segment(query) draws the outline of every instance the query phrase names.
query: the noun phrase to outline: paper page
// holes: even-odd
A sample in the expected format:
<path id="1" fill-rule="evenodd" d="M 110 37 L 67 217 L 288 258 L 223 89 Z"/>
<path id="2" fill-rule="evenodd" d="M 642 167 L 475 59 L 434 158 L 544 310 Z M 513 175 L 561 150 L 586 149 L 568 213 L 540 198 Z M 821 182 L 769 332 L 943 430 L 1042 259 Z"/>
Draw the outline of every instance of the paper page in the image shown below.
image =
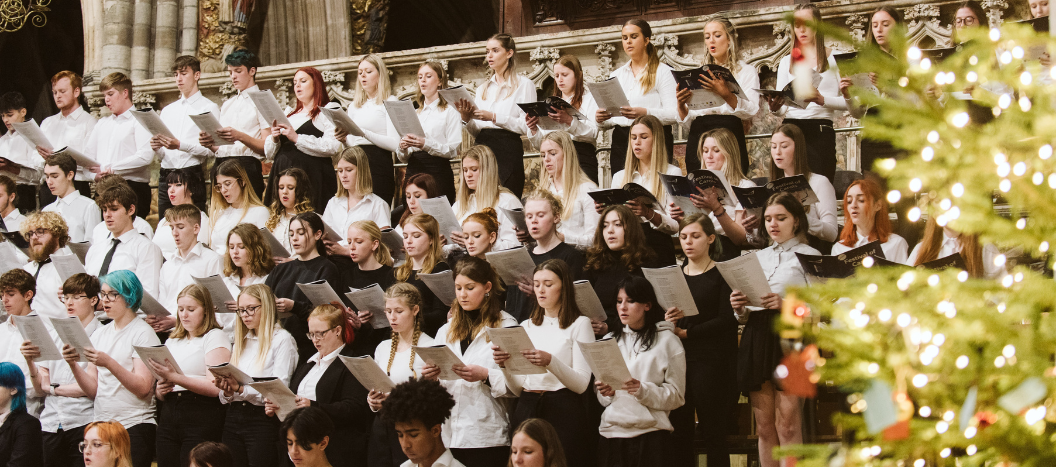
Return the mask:
<path id="1" fill-rule="evenodd" d="M 281 421 L 291 412 L 297 408 L 296 401 L 296 396 L 279 378 L 272 378 L 259 381 L 255 381 L 247 385 L 260 392 L 263 397 L 279 407 L 276 413 L 277 418 Z"/>
<path id="2" fill-rule="evenodd" d="M 153 368 L 148 362 L 152 360 L 161 365 L 168 363 L 173 367 L 176 373 L 182 375 L 184 374 L 182 370 L 166 345 L 159 345 L 155 346 L 132 346 L 137 354 L 158 381 L 163 379 L 161 376 L 154 372 Z"/>
<path id="3" fill-rule="evenodd" d="M 382 229 L 381 242 L 386 245 L 395 261 L 395 263 L 399 264 L 406 260 L 406 255 L 403 244 L 403 237 L 393 228 Z"/>
<path id="4" fill-rule="evenodd" d="M 329 240 L 335 243 L 339 243 L 346 240 L 338 231 L 329 225 L 324 222 L 324 240 Z"/>
<path id="5" fill-rule="evenodd" d="M 220 365 L 212 366 L 207 367 L 213 375 L 220 377 L 228 377 L 240 384 L 247 385 L 253 382 L 253 378 L 248 375 L 231 363 L 224 363 Z"/>
<path id="6" fill-rule="evenodd" d="M 217 313 L 229 313 L 226 302 L 235 300 L 223 279 L 220 275 L 216 274 L 204 278 L 192 277 L 196 284 L 206 289 L 209 293 Z"/>
<path id="7" fill-rule="evenodd" d="M 603 109 L 614 116 L 620 116 L 620 107 L 626 107 L 630 106 L 629 102 L 618 80 L 614 77 L 597 83 L 585 83 L 591 94 L 596 100 L 599 109 Z"/>
<path id="8" fill-rule="evenodd" d="M 817 197 L 806 178 L 802 174 L 789 177 L 784 177 L 767 183 L 767 187 L 774 192 L 788 192 L 797 198 L 805 206 L 809 206 L 819 201 Z"/>
<path id="9" fill-rule="evenodd" d="M 424 362 L 438 367 L 441 371 L 439 379 L 444 380 L 462 380 L 451 368 L 464 365 L 457 355 L 446 345 L 437 345 L 428 347 L 414 346 L 415 353 L 420 356 Z"/>
<path id="10" fill-rule="evenodd" d="M 74 149 L 67 146 L 57 150 L 52 154 L 66 154 L 73 158 L 80 167 L 89 168 L 100 167 L 99 163 L 93 159 Z"/>
<path id="11" fill-rule="evenodd" d="M 724 205 L 733 208 L 737 206 L 739 202 L 735 193 L 722 171 L 706 169 L 698 169 L 690 172 L 686 177 L 693 181 L 696 186 L 702 189 L 713 188 L 719 191 L 718 200 Z"/>
<path id="12" fill-rule="evenodd" d="M 494 251 L 486 253 L 486 258 L 508 287 L 516 287 L 517 282 L 526 278 L 530 279 L 535 268 L 535 264 L 530 255 L 526 247 L 522 246 L 514 248 L 498 251 Z"/>
<path id="13" fill-rule="evenodd" d="M 149 132 L 153 136 L 161 135 L 170 138 L 175 138 L 174 134 L 169 130 L 160 117 L 152 108 L 142 109 L 133 110 L 131 114 L 139 124 Z"/>
<path id="14" fill-rule="evenodd" d="M 586 280 L 579 280 L 574 282 L 575 296 L 576 304 L 582 314 L 593 320 L 603 322 L 607 321 L 607 315 L 591 283 Z"/>
<path id="15" fill-rule="evenodd" d="M 10 316 L 13 321 L 17 329 L 25 341 L 29 341 L 34 346 L 38 348 L 40 352 L 40 356 L 35 361 L 44 361 L 63 360 L 61 353 L 52 338 L 46 326 L 40 316 L 36 315 L 28 316 Z"/>
<path id="16" fill-rule="evenodd" d="M 446 196 L 440 196 L 435 198 L 421 199 L 418 201 L 423 213 L 427 214 L 435 218 L 439 225 L 441 235 L 450 236 L 453 232 L 462 233 L 461 226 Z"/>
<path id="17" fill-rule="evenodd" d="M 528 234 L 528 229 L 525 218 L 525 214 L 523 208 L 508 209 L 500 206 L 501 211 L 514 222 L 515 226 L 523 232 Z"/>
<path id="18" fill-rule="evenodd" d="M 69 345 L 75 349 L 80 357 L 78 361 L 83 362 L 88 362 L 84 355 L 84 349 L 89 348 L 94 348 L 79 319 L 75 317 L 70 317 L 66 318 L 50 318 L 54 329 L 63 343 Z"/>
<path id="19" fill-rule="evenodd" d="M 745 294 L 751 305 L 762 307 L 762 297 L 772 293 L 770 286 L 763 271 L 756 252 L 753 252 L 724 262 L 716 263 L 719 271 L 732 290 L 738 290 Z"/>
<path id="20" fill-rule="evenodd" d="M 592 372 L 598 380 L 618 390 L 624 383 L 633 379 L 615 339 L 607 338 L 591 343 L 587 343 L 576 341 L 575 344 L 579 346 Z"/>
<path id="21" fill-rule="evenodd" d="M 370 311 L 372 314 L 370 324 L 373 329 L 382 329 L 391 327 L 385 314 L 385 301 L 384 292 L 379 284 L 376 283 L 361 289 L 353 289 L 345 295 L 352 303 L 358 311 Z"/>
<path id="22" fill-rule="evenodd" d="M 422 127 L 418 116 L 411 101 L 407 100 L 399 101 L 385 101 L 384 103 L 390 119 L 394 127 L 401 137 L 411 134 L 424 137 L 425 133 Z"/>
<path id="23" fill-rule="evenodd" d="M 438 91 L 441 97 L 443 97 L 448 104 L 453 105 L 460 100 L 465 100 L 472 104 L 475 102 L 475 98 L 464 85 L 460 85 L 444 89 Z"/>
<path id="24" fill-rule="evenodd" d="M 351 357 L 339 355 L 340 360 L 356 378 L 364 388 L 384 393 L 390 393 L 395 386 L 395 384 L 374 359 L 369 356 Z"/>
<path id="25" fill-rule="evenodd" d="M 342 130 L 350 135 L 361 137 L 365 135 L 358 125 L 352 120 L 346 112 L 340 109 L 335 109 L 327 107 L 321 107 L 320 109 L 331 121 L 335 126 L 337 128 Z"/>
<path id="26" fill-rule="evenodd" d="M 0 274 L 15 269 L 20 269 L 25 264 L 18 259 L 17 252 L 18 250 L 9 242 L 0 243 Z"/>
<path id="27" fill-rule="evenodd" d="M 27 239 L 21 235 L 21 233 L 17 231 L 5 231 L 0 233 L 6 239 L 14 246 L 27 256 L 29 256 L 29 243 Z"/>
<path id="28" fill-rule="evenodd" d="M 544 374 L 548 372 L 545 368 L 532 364 L 522 355 L 522 351 L 536 349 L 523 327 L 515 325 L 503 328 L 488 328 L 486 331 L 492 343 L 511 355 L 504 365 L 512 375 L 521 375 Z"/>
<path id="29" fill-rule="evenodd" d="M 142 312 L 149 316 L 162 317 L 172 316 L 172 313 L 162 305 L 152 296 L 148 292 L 144 291 L 142 297 L 142 301 L 140 309 Z"/>
<path id="30" fill-rule="evenodd" d="M 453 272 L 450 270 L 429 274 L 418 274 L 417 277 L 422 280 L 429 289 L 445 305 L 450 306 L 455 300 L 455 289 Z"/>
<path id="31" fill-rule="evenodd" d="M 271 247 L 271 252 L 272 256 L 276 256 L 284 258 L 288 258 L 292 255 L 284 246 L 268 229 L 261 227 L 260 231 Z"/>
<path id="32" fill-rule="evenodd" d="M 317 307 L 330 304 L 334 302 L 343 303 L 341 299 L 328 282 L 324 280 L 308 283 L 298 283 L 297 285 L 300 289 L 309 299 L 313 305 Z"/>
<path id="33" fill-rule="evenodd" d="M 86 273 L 84 266 L 76 255 L 60 255 L 52 254 L 51 258 L 61 281 L 64 282 L 73 275 L 80 273 Z"/>
<path id="34" fill-rule="evenodd" d="M 92 245 L 90 241 L 86 241 L 84 242 L 71 242 L 67 243 L 67 245 L 81 263 L 83 266 L 88 251 Z"/>
<path id="35" fill-rule="evenodd" d="M 292 127 L 285 113 L 274 96 L 273 92 L 270 90 L 247 92 L 258 112 L 264 119 L 269 126 L 276 121 L 280 124 L 285 124 Z"/>
<path id="36" fill-rule="evenodd" d="M 29 119 L 24 122 L 11 123 L 14 130 L 26 140 L 32 148 L 40 147 L 49 152 L 53 152 L 55 148 L 33 119 Z"/>
<path id="37" fill-rule="evenodd" d="M 699 313 L 684 275 L 680 267 L 675 265 L 662 268 L 642 268 L 645 277 L 654 288 L 660 306 L 665 310 L 676 307 L 683 311 L 685 317 L 694 316 Z"/>
<path id="38" fill-rule="evenodd" d="M 199 114 L 189 116 L 193 123 L 203 132 L 207 133 L 212 138 L 214 145 L 221 146 L 232 145 L 235 144 L 224 139 L 218 134 L 218 129 L 224 128 L 214 114 L 208 111 Z"/>

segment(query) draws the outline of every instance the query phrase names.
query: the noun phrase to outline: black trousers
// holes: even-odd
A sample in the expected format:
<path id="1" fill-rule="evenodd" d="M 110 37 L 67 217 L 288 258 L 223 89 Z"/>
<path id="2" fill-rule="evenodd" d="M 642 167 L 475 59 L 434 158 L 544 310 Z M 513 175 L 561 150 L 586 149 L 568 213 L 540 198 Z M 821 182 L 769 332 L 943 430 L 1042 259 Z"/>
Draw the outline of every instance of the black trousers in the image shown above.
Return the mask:
<path id="1" fill-rule="evenodd" d="M 192 448 L 204 441 L 221 442 L 223 433 L 226 408 L 217 398 L 203 396 L 186 390 L 172 392 L 166 396 L 166 400 L 159 402 L 158 432 L 156 442 L 158 467 L 187 467 L 189 463 L 189 455 Z"/>
<path id="2" fill-rule="evenodd" d="M 279 465 L 281 459 L 285 458 L 286 454 L 283 449 L 285 441 L 280 445 L 279 432 L 280 423 L 276 417 L 268 417 L 265 413 L 263 407 L 244 402 L 234 402 L 229 405 L 223 427 L 222 442 L 231 450 L 234 461 L 234 467 L 274 467 Z"/>
<path id="3" fill-rule="evenodd" d="M 697 466 L 697 461 L 694 449 L 695 419 L 700 421 L 699 427 L 707 453 L 707 466 L 712 467 L 730 467 L 729 448 L 725 439 L 735 424 L 735 411 L 739 393 L 736 387 L 736 357 L 732 355 L 727 358 L 721 359 L 687 362 L 686 404 L 670 413 L 670 420 L 675 429 L 671 439 L 680 465 Z"/>
<path id="4" fill-rule="evenodd" d="M 265 188 L 265 183 L 263 178 L 262 165 L 261 160 L 250 156 L 238 156 L 234 157 L 220 158 L 215 161 L 210 174 L 209 182 L 215 181 L 216 172 L 220 164 L 227 160 L 235 160 L 241 165 L 246 172 L 250 183 L 258 197 L 262 199 Z"/>
<path id="5" fill-rule="evenodd" d="M 750 160 L 746 145 L 743 120 L 731 115 L 704 115 L 693 119 L 687 139 L 685 159 L 687 171 L 697 170 L 703 168 L 699 153 L 702 134 L 715 129 L 722 128 L 729 130 L 736 138 L 740 155 L 740 162 L 742 173 L 748 174 L 750 167 Z"/>
<path id="6" fill-rule="evenodd" d="M 40 208 L 42 209 L 46 206 L 54 202 L 58 197 L 52 194 L 46 183 L 41 183 L 38 190 L 37 194 L 39 201 Z M 83 196 L 90 198 L 92 197 L 91 190 L 91 185 L 89 181 L 74 180 L 74 188 Z"/>
<path id="7" fill-rule="evenodd" d="M 177 170 L 182 170 L 190 176 L 197 178 L 203 188 L 205 187 L 203 166 L 202 168 L 201 164 L 181 169 L 160 169 L 158 183 L 158 191 L 157 196 L 159 221 L 165 217 L 165 213 L 172 205 L 167 193 L 168 187 L 167 178 L 169 174 Z M 206 212 L 206 190 L 202 189 L 202 193 L 193 193 L 192 198 L 193 204 L 201 210 Z"/>
<path id="8" fill-rule="evenodd" d="M 527 419 L 540 418 L 550 423 L 555 429 L 562 446 L 566 447 L 565 454 L 568 466 L 594 466 L 596 459 L 596 437 L 597 425 L 592 425 L 585 396 L 565 388 L 560 390 L 541 393 L 524 391 L 518 399 L 510 421 L 511 432 Z M 593 397 L 593 390 L 587 394 Z"/>
<path id="9" fill-rule="evenodd" d="M 660 430 L 646 433 L 632 438 L 609 438 L 601 437 L 598 448 L 598 465 L 608 467 L 668 467 L 674 464 L 671 449 L 671 432 Z"/>
<path id="10" fill-rule="evenodd" d="M 409 157 L 404 178 L 405 181 L 410 179 L 414 175 L 421 173 L 429 174 L 434 180 L 439 193 L 446 196 L 450 203 L 454 203 L 456 192 L 456 188 L 454 180 L 454 173 L 449 160 L 441 157 L 433 156 L 424 151 L 417 151 L 412 153 Z"/>
<path id="11" fill-rule="evenodd" d="M 629 141 L 630 127 L 615 126 L 613 130 L 611 138 L 610 151 L 610 156 L 611 174 L 614 175 L 625 168 L 626 155 L 629 147 Z M 667 162 L 671 163 L 673 159 L 673 146 L 674 140 L 672 126 L 668 125 L 664 127 L 664 132 Z"/>
<path id="12" fill-rule="evenodd" d="M 476 139 L 476 143 L 490 148 L 495 155 L 498 164 L 500 184 L 510 190 L 519 200 L 522 196 L 525 182 L 525 174 L 523 162 L 523 145 L 520 135 L 506 130 L 488 128 L 480 131 Z"/>
<path id="13" fill-rule="evenodd" d="M 23 214 L 27 214 L 30 212 L 37 210 L 37 197 L 38 186 L 36 185 L 16 184 L 16 194 L 15 207 Z"/>
<path id="14" fill-rule="evenodd" d="M 394 166 L 392 153 L 374 145 L 363 145 L 359 146 L 367 155 L 372 183 L 372 192 L 378 196 L 391 206 L 392 205 L 396 187 Z"/>
<path id="15" fill-rule="evenodd" d="M 393 423 L 383 421 L 381 417 L 375 417 L 370 435 L 370 442 L 368 450 L 368 467 L 397 467 L 408 460 L 402 449 Z"/>
<path id="16" fill-rule="evenodd" d="M 451 448 L 453 457 L 466 467 L 500 467 L 508 464 L 510 456 L 510 448 L 507 446 L 495 446 L 497 447 L 477 448 Z"/>
<path id="17" fill-rule="evenodd" d="M 60 429 L 55 433 L 44 431 L 42 437 L 44 467 L 84 467 L 83 455 L 79 451 L 78 444 L 83 441 L 85 425 L 68 429 Z"/>
<path id="18" fill-rule="evenodd" d="M 598 162 L 596 152 L 596 146 L 590 143 L 578 141 L 572 141 L 577 153 L 577 159 L 580 167 L 595 184 L 598 184 Z"/>
<path id="19" fill-rule="evenodd" d="M 135 215 L 141 218 L 145 219 L 150 212 L 153 199 L 152 190 L 149 183 L 129 181 L 126 181 L 137 197 L 137 202 L 135 205 Z"/>
<path id="20" fill-rule="evenodd" d="M 132 467 L 150 467 L 154 461 L 155 453 L 155 441 L 157 429 L 156 425 L 149 423 L 141 423 L 130 427 L 126 427 L 130 437 L 131 447 L 131 455 Z"/>
<path id="21" fill-rule="evenodd" d="M 835 141 L 835 133 L 832 120 L 822 119 L 786 119 L 782 123 L 795 125 L 801 129 L 804 135 L 807 148 L 809 166 L 812 172 L 820 174 L 829 179 L 830 183 L 833 181 L 837 165 Z"/>

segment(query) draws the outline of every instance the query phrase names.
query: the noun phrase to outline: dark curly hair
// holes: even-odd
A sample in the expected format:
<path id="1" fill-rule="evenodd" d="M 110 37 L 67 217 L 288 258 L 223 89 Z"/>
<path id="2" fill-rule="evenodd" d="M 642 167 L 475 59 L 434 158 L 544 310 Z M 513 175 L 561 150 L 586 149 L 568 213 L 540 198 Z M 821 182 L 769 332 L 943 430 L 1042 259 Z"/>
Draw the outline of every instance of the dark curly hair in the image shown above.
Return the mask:
<path id="1" fill-rule="evenodd" d="M 388 423 L 409 423 L 417 420 L 422 422 L 427 428 L 442 424 L 450 415 L 455 402 L 450 393 L 437 381 L 422 379 L 413 379 L 395 386 L 381 406 L 380 416 Z"/>
<path id="2" fill-rule="evenodd" d="M 621 205 L 609 205 L 602 211 L 597 225 L 592 246 L 588 249 L 586 257 L 585 271 L 600 271 L 612 268 L 623 267 L 628 271 L 633 271 L 653 258 L 656 254 L 648 246 L 644 232 L 639 220 L 627 206 Z M 612 251 L 605 242 L 604 231 L 605 219 L 611 211 L 616 213 L 624 229 L 624 247 L 619 251 Z"/>

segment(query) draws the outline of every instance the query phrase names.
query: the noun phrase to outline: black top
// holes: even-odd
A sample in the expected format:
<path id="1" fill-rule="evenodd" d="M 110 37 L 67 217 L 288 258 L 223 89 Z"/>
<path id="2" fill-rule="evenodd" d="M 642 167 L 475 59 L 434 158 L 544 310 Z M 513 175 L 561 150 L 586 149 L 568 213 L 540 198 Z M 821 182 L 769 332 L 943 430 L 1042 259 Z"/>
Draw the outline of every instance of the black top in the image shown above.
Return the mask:
<path id="1" fill-rule="evenodd" d="M 351 288 L 360 289 L 376 284 L 384 291 L 396 282 L 393 266 L 383 265 L 377 269 L 369 271 L 362 271 L 357 264 L 346 257 L 342 256 L 340 261 L 334 261 L 341 271 L 346 285 Z M 353 344 L 359 354 L 372 354 L 379 343 L 391 337 L 390 328 L 373 329 L 369 323 L 363 323 L 355 333 L 355 340 Z M 353 309 L 357 308 L 352 304 Z"/>
<path id="2" fill-rule="evenodd" d="M 312 355 L 316 353 L 316 349 L 306 335 L 308 331 L 307 320 L 314 306 L 296 284 L 326 280 L 342 299 L 346 306 L 350 305 L 342 293 L 348 289 L 337 266 L 324 255 L 307 261 L 295 260 L 277 264 L 264 283 L 271 288 L 276 297 L 294 300 L 292 315 L 284 320 L 283 327 L 292 334 L 297 343 L 299 355 L 298 364 L 303 364 Z"/>
<path id="3" fill-rule="evenodd" d="M 339 359 L 330 363 L 316 384 L 316 398 L 310 405 L 319 408 L 329 416 L 335 427 L 326 450 L 327 457 L 332 465 L 365 465 L 370 431 L 374 416 L 367 403 L 368 392 Z M 298 366 L 291 378 L 290 387 L 292 391 L 297 392 L 301 383 L 310 370 L 315 367 L 316 363 L 308 362 Z M 351 357 L 358 356 L 347 344 L 340 354 Z M 286 456 L 286 465 L 292 465 Z"/>
<path id="4" fill-rule="evenodd" d="M 584 271 L 582 278 L 590 281 L 607 315 L 607 324 L 610 330 L 615 329 L 616 326 L 622 326 L 616 311 L 616 302 L 619 289 L 619 283 L 624 279 L 633 275 L 643 277 L 642 267 L 655 268 L 667 266 L 653 258 L 641 266 L 630 270 L 622 265 L 599 271 Z M 613 255 L 617 253 L 609 251 L 604 254 Z"/>
<path id="5" fill-rule="evenodd" d="M 423 302 L 422 311 L 424 320 L 423 323 L 424 327 L 423 332 L 430 336 L 435 336 L 440 327 L 447 322 L 447 315 L 450 308 L 451 304 L 446 304 L 439 300 L 425 284 L 417 277 L 418 271 L 414 270 L 406 282 L 415 286 L 419 291 L 422 297 Z M 451 269 L 446 262 L 441 261 L 434 266 L 431 273 L 436 273 L 446 271 Z"/>
<path id="6" fill-rule="evenodd" d="M 41 425 L 37 418 L 27 413 L 25 408 L 11 412 L 0 428 L 0 466 L 11 467 L 43 467 L 43 451 Z"/>
<path id="7" fill-rule="evenodd" d="M 550 259 L 559 259 L 564 261 L 568 266 L 574 280 L 582 279 L 583 267 L 585 260 L 583 253 L 567 243 L 562 242 L 550 250 L 540 254 L 535 254 L 532 248 L 527 249 L 534 263 L 538 265 Z M 515 284 L 507 288 L 506 305 L 505 311 L 515 318 L 519 323 L 529 318 L 536 302 L 534 294 L 524 294 Z"/>
<path id="8" fill-rule="evenodd" d="M 687 338 L 682 340 L 687 361 L 719 360 L 730 361 L 735 358 L 738 347 L 738 324 L 729 299 L 732 292 L 716 266 L 701 274 L 693 276 L 685 275 L 691 293 L 700 314 L 679 320 L 678 326 L 687 330 Z"/>

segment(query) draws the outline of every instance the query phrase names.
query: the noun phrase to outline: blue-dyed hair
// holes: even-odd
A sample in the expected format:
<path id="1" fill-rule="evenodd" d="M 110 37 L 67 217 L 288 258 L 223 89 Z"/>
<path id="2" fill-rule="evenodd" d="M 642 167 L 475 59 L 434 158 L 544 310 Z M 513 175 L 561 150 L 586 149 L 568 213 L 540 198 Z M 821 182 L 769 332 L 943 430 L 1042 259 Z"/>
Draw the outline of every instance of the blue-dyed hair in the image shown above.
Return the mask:
<path id="1" fill-rule="evenodd" d="M 142 284 L 136 275 L 132 272 L 128 270 L 117 270 L 109 273 L 99 278 L 101 283 L 107 285 L 121 295 L 124 299 L 129 308 L 133 311 L 138 311 L 141 305 L 144 291 Z"/>
<path id="2" fill-rule="evenodd" d="M 15 364 L 8 362 L 0 362 L 0 387 L 8 389 L 17 389 L 18 393 L 11 400 L 11 411 L 21 410 L 25 410 L 26 406 L 26 385 L 24 376 L 21 369 Z"/>
<path id="3" fill-rule="evenodd" d="M 258 68 L 262 66 L 259 57 L 248 49 L 240 48 L 233 51 L 225 57 L 225 64 L 233 67 L 244 66 L 248 69 L 253 68 Z"/>

